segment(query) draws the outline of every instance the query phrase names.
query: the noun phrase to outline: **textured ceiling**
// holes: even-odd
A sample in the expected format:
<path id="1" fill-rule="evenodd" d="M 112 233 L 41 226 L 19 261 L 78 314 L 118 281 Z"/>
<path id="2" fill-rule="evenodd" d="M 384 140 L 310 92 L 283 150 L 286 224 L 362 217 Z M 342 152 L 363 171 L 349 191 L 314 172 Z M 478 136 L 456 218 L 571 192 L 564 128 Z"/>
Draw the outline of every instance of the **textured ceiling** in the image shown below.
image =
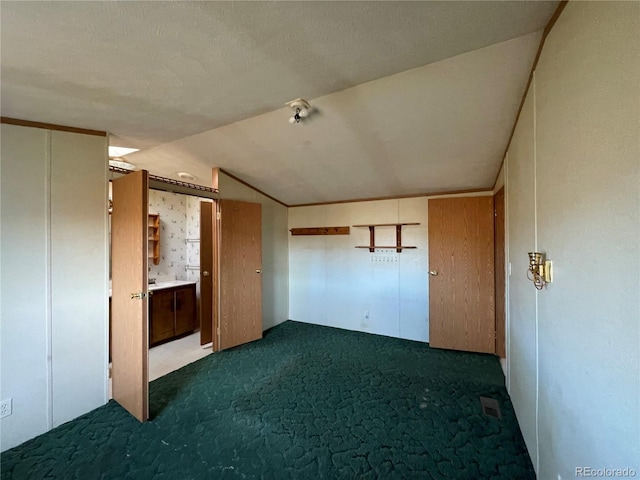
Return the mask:
<path id="1" fill-rule="evenodd" d="M 184 169 L 197 176 L 203 184 L 210 184 L 211 167 L 221 167 L 287 204 L 296 204 L 488 187 L 493 185 L 541 37 L 540 32 L 525 36 L 377 80 L 312 100 L 317 111 L 300 124 L 290 125 L 287 121 L 292 112 L 285 108 L 129 155 L 126 160 L 161 175 L 175 178 L 176 169 Z"/>
<path id="2" fill-rule="evenodd" d="M 177 171 L 188 171 L 199 177 L 198 183 L 210 185 L 210 167 L 220 166 L 288 204 L 294 204 L 491 186 L 515 117 L 542 30 L 557 5 L 557 1 L 330 2 L 1 2 L 0 6 L 1 100 L 2 116 L 109 131 L 113 144 L 144 149 L 126 158 L 153 173 L 174 178 Z M 310 99 L 319 111 L 304 124 L 289 126 L 283 103 L 297 97 Z"/>

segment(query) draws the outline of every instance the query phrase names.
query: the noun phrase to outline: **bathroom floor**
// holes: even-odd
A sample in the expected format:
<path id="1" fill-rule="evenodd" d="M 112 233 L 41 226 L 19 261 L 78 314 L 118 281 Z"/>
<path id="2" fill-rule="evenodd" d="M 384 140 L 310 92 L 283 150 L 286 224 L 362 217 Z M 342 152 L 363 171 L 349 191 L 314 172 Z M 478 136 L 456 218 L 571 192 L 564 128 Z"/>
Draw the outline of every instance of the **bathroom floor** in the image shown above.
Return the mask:
<path id="1" fill-rule="evenodd" d="M 188 336 L 154 347 L 149 349 L 149 381 L 155 380 L 188 364 L 196 361 L 212 353 L 212 348 L 210 343 L 205 349 L 200 344 L 200 333 L 196 332 Z"/>
<path id="2" fill-rule="evenodd" d="M 200 333 L 196 332 L 188 336 L 154 347 L 149 349 L 149 381 L 155 380 L 174 371 L 200 359 L 212 353 L 212 347 L 210 343 L 204 348 L 200 344 Z M 109 377 L 109 398 L 112 398 L 112 379 Z"/>

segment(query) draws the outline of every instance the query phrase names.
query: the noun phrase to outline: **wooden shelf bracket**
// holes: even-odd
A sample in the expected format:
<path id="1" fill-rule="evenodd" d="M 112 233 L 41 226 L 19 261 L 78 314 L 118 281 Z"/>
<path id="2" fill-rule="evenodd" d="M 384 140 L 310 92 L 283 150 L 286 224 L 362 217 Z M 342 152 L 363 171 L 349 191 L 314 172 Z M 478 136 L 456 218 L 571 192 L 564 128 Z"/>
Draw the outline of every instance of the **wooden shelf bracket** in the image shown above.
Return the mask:
<path id="1" fill-rule="evenodd" d="M 402 227 L 409 225 L 419 225 L 419 223 L 391 223 L 389 224 L 384 224 L 352 225 L 355 227 L 368 227 L 370 234 L 370 241 L 368 246 L 356 246 L 356 248 L 368 248 L 371 253 L 374 253 L 376 248 L 396 248 L 397 253 L 401 253 L 403 249 L 414 249 L 418 247 L 414 246 L 402 246 Z M 395 227 L 396 231 L 396 246 L 377 246 L 375 243 L 375 227 Z"/>

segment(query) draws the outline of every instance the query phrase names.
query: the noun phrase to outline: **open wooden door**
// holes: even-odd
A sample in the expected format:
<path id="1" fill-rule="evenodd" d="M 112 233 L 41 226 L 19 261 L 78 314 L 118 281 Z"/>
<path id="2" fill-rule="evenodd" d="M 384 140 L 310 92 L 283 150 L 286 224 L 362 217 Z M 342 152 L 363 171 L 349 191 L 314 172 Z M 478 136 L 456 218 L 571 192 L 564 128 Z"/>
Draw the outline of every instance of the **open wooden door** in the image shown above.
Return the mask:
<path id="1" fill-rule="evenodd" d="M 200 344 L 203 345 L 213 342 L 214 278 L 214 224 L 214 204 L 210 202 L 200 202 Z"/>
<path id="2" fill-rule="evenodd" d="M 253 341 L 262 338 L 262 253 L 261 238 L 262 228 L 260 204 L 229 200 L 217 200 L 220 217 L 218 221 L 219 307 L 219 339 L 218 348 L 222 350 Z"/>
<path id="3" fill-rule="evenodd" d="M 147 421 L 149 412 L 148 401 L 148 250 L 148 172 L 143 170 L 131 173 L 113 181 L 112 207 L 112 297 L 111 301 L 112 313 L 112 386 L 113 398 L 140 421 Z"/>
<path id="4" fill-rule="evenodd" d="M 489 353 L 495 353 L 494 243 L 493 196 L 467 197 L 428 200 L 428 222 L 430 278 L 429 287 L 429 343 L 431 347 Z"/>

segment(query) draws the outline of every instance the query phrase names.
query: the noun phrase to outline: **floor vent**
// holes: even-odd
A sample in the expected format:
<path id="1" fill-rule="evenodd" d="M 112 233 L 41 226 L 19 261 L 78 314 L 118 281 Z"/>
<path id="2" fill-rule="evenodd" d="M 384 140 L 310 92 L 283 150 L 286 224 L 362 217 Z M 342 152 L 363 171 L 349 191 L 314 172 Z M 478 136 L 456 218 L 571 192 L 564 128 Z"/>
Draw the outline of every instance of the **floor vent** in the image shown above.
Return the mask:
<path id="1" fill-rule="evenodd" d="M 497 400 L 492 398 L 480 396 L 480 400 L 483 412 L 486 416 L 490 416 L 501 419 L 502 418 L 499 405 Z"/>

